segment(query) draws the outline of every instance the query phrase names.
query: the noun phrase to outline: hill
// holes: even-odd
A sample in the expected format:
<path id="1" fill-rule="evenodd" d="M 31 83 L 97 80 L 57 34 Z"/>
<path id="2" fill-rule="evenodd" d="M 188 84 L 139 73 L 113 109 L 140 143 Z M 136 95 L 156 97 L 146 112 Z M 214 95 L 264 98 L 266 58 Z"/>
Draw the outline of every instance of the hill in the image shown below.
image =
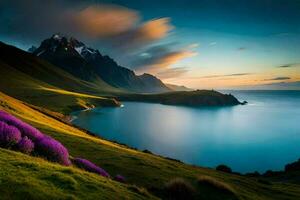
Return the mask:
<path id="1" fill-rule="evenodd" d="M 103 177 L 71 167 L 64 167 L 57 164 L 50 163 L 42 159 L 30 157 L 24 154 L 3 149 L 0 148 L 0 167 L 1 165 L 0 185 L 1 199 L 53 199 L 124 199 L 155 199 L 155 197 L 146 193 L 142 194 L 142 189 L 131 185 L 121 184 L 115 181 L 109 180 Z"/>
<path id="2" fill-rule="evenodd" d="M 78 109 L 83 109 L 94 106 L 119 106 L 119 103 L 113 99 L 111 99 L 99 96 L 101 94 L 122 92 L 122 91 L 112 87 L 107 84 L 100 79 L 95 80 L 93 83 L 81 80 L 45 61 L 35 56 L 11 46 L 5 44 L 0 42 L 0 51 L 2 52 L 0 55 L 0 74 L 6 77 L 0 79 L 0 90 L 12 96 L 31 104 L 48 108 L 54 111 L 65 113 Z M 83 94 L 91 94 L 95 96 L 87 96 Z M 69 92 L 77 92 L 77 96 L 72 93 Z"/>

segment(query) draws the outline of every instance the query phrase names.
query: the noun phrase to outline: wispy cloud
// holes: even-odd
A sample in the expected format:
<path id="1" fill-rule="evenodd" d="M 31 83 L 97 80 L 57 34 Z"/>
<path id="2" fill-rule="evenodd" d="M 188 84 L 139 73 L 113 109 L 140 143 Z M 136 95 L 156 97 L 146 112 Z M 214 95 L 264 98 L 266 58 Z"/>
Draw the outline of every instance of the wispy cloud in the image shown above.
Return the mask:
<path id="1" fill-rule="evenodd" d="M 174 74 L 178 74 L 183 72 L 185 68 L 171 68 L 171 64 L 172 65 L 186 58 L 188 58 L 197 55 L 197 53 L 193 51 L 192 47 L 184 48 L 177 48 L 173 47 L 177 44 L 172 43 L 171 44 L 157 45 L 147 49 L 147 50 L 143 52 L 138 55 L 134 55 L 135 59 L 134 63 L 133 64 L 135 69 L 139 71 L 152 71 L 152 73 L 158 73 L 160 72 L 166 76 L 171 74 L 170 73 Z M 193 47 L 194 49 L 194 44 Z"/>
<path id="2" fill-rule="evenodd" d="M 113 37 L 109 38 L 111 43 L 116 47 L 120 47 L 125 48 L 128 50 L 132 50 L 132 49 L 136 50 L 136 48 L 142 47 L 155 42 L 166 37 L 174 27 L 172 26 L 170 22 L 170 18 L 161 18 L 157 19 L 154 19 L 146 22 L 140 25 L 134 27 L 126 31 L 122 32 L 121 32 Z"/>
<path id="3" fill-rule="evenodd" d="M 251 75 L 254 73 L 233 73 L 233 74 L 217 75 L 202 76 L 200 77 L 194 77 L 192 78 L 201 79 L 205 79 L 216 78 L 229 77 L 233 77 L 244 76 Z"/>
<path id="4" fill-rule="evenodd" d="M 5 0 L 0 2 L 0 7 L 10 11 L 8 16 L 4 14 L 0 13 L 0 25 L 5 24 L 9 19 L 9 29 L 5 29 L 5 34 L 11 37 L 25 39 L 39 38 L 43 39 L 56 32 L 81 38 L 83 40 L 87 39 L 94 42 L 101 42 L 101 44 L 111 44 L 115 48 L 121 47 L 132 48 L 142 47 L 151 43 L 159 40 L 167 36 L 174 27 L 170 24 L 170 18 L 163 18 L 151 19 L 147 21 L 142 21 L 142 17 L 138 11 L 121 6 L 109 4 L 91 4 L 91 2 L 77 1 L 79 2 L 44 0 L 45 1 L 33 0 L 19 0 L 11 1 Z"/>
<path id="5" fill-rule="evenodd" d="M 293 86 L 297 87 L 295 86 L 299 87 L 300 90 L 300 81 L 293 81 L 291 82 L 281 82 L 273 83 L 264 84 L 262 85 L 267 85 L 282 86 Z"/>
<path id="6" fill-rule="evenodd" d="M 240 47 L 236 50 L 241 51 L 243 51 L 247 49 L 246 47 Z"/>
<path id="7" fill-rule="evenodd" d="M 70 15 L 68 15 L 70 21 L 76 29 L 80 32 L 88 35 L 95 38 L 102 38 L 115 36 L 119 34 L 127 31 L 137 24 L 139 20 L 139 15 L 136 11 L 119 6 L 113 5 L 106 5 L 96 5 L 90 6 L 79 11 L 77 10 L 72 10 Z"/>
<path id="8" fill-rule="evenodd" d="M 160 43 L 163 43 L 163 39 L 167 38 L 175 28 L 171 23 L 171 18 L 166 17 L 149 19 L 142 21 L 143 17 L 140 12 L 120 5 L 97 3 L 96 4 L 89 1 L 68 1 L 46 0 L 42 1 L 36 0 L 17 0 L 13 1 L 7 0 L 2 1 L 0 0 L 0 26 L 6 24 L 9 20 L 9 28 L 1 29 L 1 36 L 8 37 L 14 40 L 25 42 L 32 44 L 33 41 L 42 40 L 58 32 L 65 35 L 75 37 L 87 43 L 87 45 L 91 44 L 95 47 L 99 46 L 111 56 L 117 58 L 120 64 L 133 68 L 139 69 L 143 67 L 147 69 L 161 68 L 166 69 L 177 62 L 197 54 L 192 49 L 197 47 L 198 43 L 193 43 L 189 45 L 178 47 L 174 44 L 168 45 L 167 50 L 157 49 L 157 53 L 150 49 Z M 138 55 L 137 59 L 132 55 Z M 2 10 L 10 12 L 1 12 Z"/>
<path id="9" fill-rule="evenodd" d="M 287 80 L 292 79 L 290 77 L 280 76 L 282 77 L 277 77 L 269 79 L 264 79 L 264 81 L 276 81 L 283 80 Z"/>
<path id="10" fill-rule="evenodd" d="M 240 89 L 250 89 L 267 90 L 300 90 L 300 81 L 295 81 L 287 82 L 281 81 L 283 82 L 268 83 L 256 85 L 246 85 L 238 87 Z"/>
<path id="11" fill-rule="evenodd" d="M 287 68 L 300 66 L 300 63 L 290 63 L 292 64 L 288 64 L 277 66 L 279 68 Z"/>

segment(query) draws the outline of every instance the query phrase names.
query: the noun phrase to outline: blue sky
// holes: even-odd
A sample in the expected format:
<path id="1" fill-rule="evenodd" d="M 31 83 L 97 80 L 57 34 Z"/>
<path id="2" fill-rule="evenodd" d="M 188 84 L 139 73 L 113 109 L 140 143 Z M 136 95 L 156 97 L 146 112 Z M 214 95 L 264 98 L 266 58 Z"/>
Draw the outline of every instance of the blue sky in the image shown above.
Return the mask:
<path id="1" fill-rule="evenodd" d="M 150 72 L 156 75 L 165 82 L 183 85 L 194 88 L 235 89 L 246 88 L 248 89 L 278 87 L 278 89 L 300 89 L 300 0 L 215 0 L 181 1 L 177 0 L 151 1 L 130 0 L 100 1 L 50 1 L 42 4 L 34 0 L 24 1 L 18 0 L 13 3 L 8 1 L 0 6 L 0 25 L 5 28 L 0 31 L 0 40 L 16 45 L 24 49 L 29 48 L 31 44 L 38 45 L 43 39 L 52 35 L 54 31 L 79 37 L 90 46 L 97 48 L 116 59 L 120 64 L 133 69 L 138 73 Z M 58 14 L 64 18 L 71 12 L 75 16 L 94 18 L 99 18 L 100 22 L 96 24 L 90 23 L 85 19 L 88 25 L 84 24 L 77 25 L 88 31 L 82 33 L 73 29 L 69 29 L 52 15 Z M 116 21 L 112 21 L 112 31 L 104 34 L 101 20 L 109 13 L 119 17 Z M 32 13 L 41 12 L 43 16 L 40 23 L 38 18 L 31 18 Z M 24 24 L 33 31 L 20 28 Z M 90 32 L 91 26 L 94 32 L 91 36 Z M 98 29 L 95 36 L 95 24 Z M 114 30 L 119 26 L 123 30 Z M 70 23 L 76 23 L 73 18 Z"/>

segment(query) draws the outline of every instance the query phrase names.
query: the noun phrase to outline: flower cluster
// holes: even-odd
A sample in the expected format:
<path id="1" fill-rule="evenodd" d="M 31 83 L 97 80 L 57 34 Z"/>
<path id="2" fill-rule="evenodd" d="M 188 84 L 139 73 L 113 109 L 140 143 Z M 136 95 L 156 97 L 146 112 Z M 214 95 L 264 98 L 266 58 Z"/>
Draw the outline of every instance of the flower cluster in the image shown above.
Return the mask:
<path id="1" fill-rule="evenodd" d="M 77 158 L 73 159 L 73 164 L 77 166 L 78 167 L 90 172 L 96 173 L 102 176 L 106 177 L 110 177 L 110 175 L 104 170 L 88 160 L 81 158 Z"/>
<path id="2" fill-rule="evenodd" d="M 18 142 L 16 146 L 17 150 L 19 150 L 19 151 L 24 153 L 29 154 L 33 151 L 34 147 L 34 143 L 26 136 L 24 137 Z"/>
<path id="3" fill-rule="evenodd" d="M 114 180 L 122 183 L 125 183 L 126 181 L 125 177 L 121 175 L 116 175 L 114 178 Z"/>
<path id="4" fill-rule="evenodd" d="M 71 164 L 70 160 L 69 159 L 69 154 L 67 149 L 59 142 L 52 138 L 48 136 L 44 136 L 44 137 L 40 139 L 35 142 L 35 152 L 40 156 L 45 158 L 50 161 L 59 163 L 67 166 Z"/>
<path id="5" fill-rule="evenodd" d="M 21 134 L 19 130 L 16 127 L 8 125 L 8 124 L 2 121 L 0 121 L 0 146 L 2 147 L 9 148 L 13 146 L 18 143 L 21 139 Z"/>
<path id="6" fill-rule="evenodd" d="M 50 161 L 59 163 L 63 165 L 70 165 L 71 163 L 69 159 L 69 155 L 68 151 L 61 143 L 50 137 L 42 133 L 37 129 L 24 122 L 17 118 L 3 111 L 0 111 L 0 146 L 7 148 L 12 147 L 15 149 L 24 153 L 30 154 L 32 151 L 36 155 L 43 157 Z"/>
<path id="7" fill-rule="evenodd" d="M 24 122 L 17 118 L 3 111 L 0 111 L 0 147 L 14 149 L 24 153 L 29 154 L 37 155 L 46 159 L 53 162 L 56 162 L 62 165 L 68 166 L 73 164 L 79 168 L 83 169 L 89 172 L 95 173 L 105 177 L 110 178 L 110 175 L 106 171 L 90 161 L 82 158 L 76 158 L 72 159 L 72 164 L 69 158 L 69 153 L 66 147 L 64 147 L 61 143 L 54 139 L 49 136 L 45 135 L 37 129 Z M 114 180 L 125 183 L 125 178 L 120 175 L 114 176 Z"/>
<path id="8" fill-rule="evenodd" d="M 23 137 L 26 136 L 33 141 L 37 140 L 38 139 L 43 137 L 44 136 L 40 131 L 26 123 L 13 116 L 6 113 L 2 111 L 0 111 L 0 121 L 2 121 L 8 124 L 17 128 L 18 128 L 21 133 Z"/>

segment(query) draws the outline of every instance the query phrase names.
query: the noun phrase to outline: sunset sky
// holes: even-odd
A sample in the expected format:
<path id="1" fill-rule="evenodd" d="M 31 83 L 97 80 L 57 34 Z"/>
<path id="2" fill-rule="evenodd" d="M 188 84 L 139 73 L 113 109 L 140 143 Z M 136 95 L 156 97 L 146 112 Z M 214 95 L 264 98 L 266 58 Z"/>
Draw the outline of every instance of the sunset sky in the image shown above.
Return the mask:
<path id="1" fill-rule="evenodd" d="M 115 59 L 120 65 L 133 69 L 139 74 L 146 72 L 151 73 L 161 78 L 164 82 L 182 85 L 193 88 L 204 89 L 300 89 L 300 0 L 199 0 L 181 1 L 177 0 L 143 1 L 139 0 L 89 1 L 39 1 L 35 0 L 21 1 L 13 1 L 1 0 L 0 5 L 0 40 L 26 50 L 33 45 L 38 46 L 42 40 L 58 32 L 66 35 L 75 37 L 91 47 L 96 48 Z"/>

